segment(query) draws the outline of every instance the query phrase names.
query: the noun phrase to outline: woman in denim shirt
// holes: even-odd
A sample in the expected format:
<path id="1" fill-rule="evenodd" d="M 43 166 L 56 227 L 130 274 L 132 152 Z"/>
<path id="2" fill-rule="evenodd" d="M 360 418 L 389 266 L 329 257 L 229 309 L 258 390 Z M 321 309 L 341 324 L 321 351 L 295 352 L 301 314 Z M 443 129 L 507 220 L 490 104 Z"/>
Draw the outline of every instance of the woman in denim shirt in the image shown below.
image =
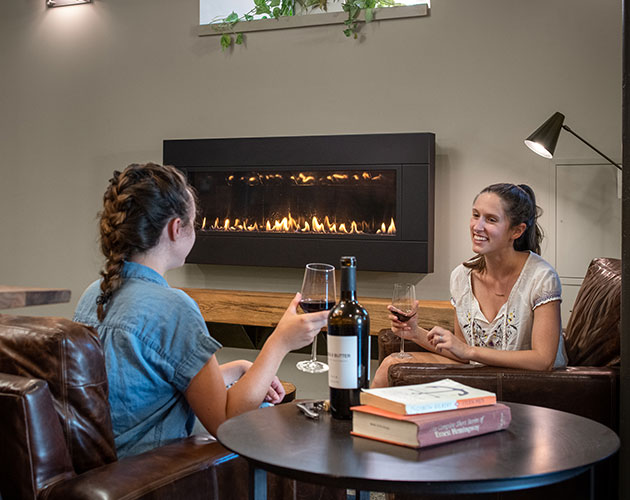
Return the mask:
<path id="1" fill-rule="evenodd" d="M 104 351 L 109 384 L 109 396 L 115 440 L 119 456 L 133 455 L 160 446 L 167 441 L 190 434 L 196 415 L 208 431 L 215 434 L 218 427 L 226 419 L 257 407 L 264 401 L 275 403 L 282 399 L 284 391 L 275 374 L 285 355 L 290 351 L 310 344 L 319 330 L 326 324 L 328 311 L 306 314 L 297 314 L 300 295 L 296 295 L 254 362 L 240 361 L 219 365 L 214 354 L 222 346 L 210 336 L 197 304 L 182 291 L 170 287 L 164 278 L 165 271 L 182 266 L 195 241 L 196 199 L 183 174 L 171 167 L 152 164 L 134 165 L 114 174 L 104 196 L 104 205 L 100 217 L 100 243 L 106 262 L 100 279 L 90 285 L 79 301 L 73 320 L 95 327 L 98 332 Z"/>

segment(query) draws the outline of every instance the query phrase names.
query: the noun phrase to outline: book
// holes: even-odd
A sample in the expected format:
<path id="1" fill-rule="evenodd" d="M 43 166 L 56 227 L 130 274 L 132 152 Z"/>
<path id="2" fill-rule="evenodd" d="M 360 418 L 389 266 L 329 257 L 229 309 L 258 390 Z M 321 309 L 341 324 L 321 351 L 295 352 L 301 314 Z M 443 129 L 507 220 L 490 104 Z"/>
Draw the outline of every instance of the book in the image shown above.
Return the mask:
<path id="1" fill-rule="evenodd" d="M 492 405 L 424 414 L 402 415 L 366 405 L 352 407 L 353 412 L 352 435 L 414 448 L 420 448 L 467 438 L 501 430 L 507 428 L 511 420 L 510 408 L 504 404 L 498 403 Z"/>
<path id="2" fill-rule="evenodd" d="M 371 389 L 363 389 L 360 395 L 360 404 L 368 405 L 403 415 L 426 413 L 488 405 L 496 403 L 496 394 L 459 383 L 450 379 L 444 379 L 434 382 L 421 384 Z"/>

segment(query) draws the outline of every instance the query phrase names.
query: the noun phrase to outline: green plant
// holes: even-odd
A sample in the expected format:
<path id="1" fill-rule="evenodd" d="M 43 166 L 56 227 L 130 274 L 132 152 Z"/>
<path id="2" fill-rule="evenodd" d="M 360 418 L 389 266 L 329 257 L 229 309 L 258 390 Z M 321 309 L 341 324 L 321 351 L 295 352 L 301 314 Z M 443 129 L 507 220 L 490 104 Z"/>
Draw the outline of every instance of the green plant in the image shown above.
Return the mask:
<path id="1" fill-rule="evenodd" d="M 345 26 L 344 33 L 347 37 L 357 38 L 360 28 L 358 18 L 361 12 L 364 11 L 365 20 L 366 24 L 372 22 L 374 13 L 372 9 L 379 7 L 387 7 L 396 5 L 395 0 L 344 0 L 342 5 L 343 11 L 347 13 L 348 17 L 344 23 Z"/>
<path id="2" fill-rule="evenodd" d="M 240 15 L 234 12 L 224 18 L 215 18 L 212 23 L 213 27 L 218 31 L 223 31 L 220 42 L 223 51 L 234 44 L 242 45 L 244 41 L 244 37 L 242 33 L 234 31 L 234 27 L 241 21 L 249 21 L 253 20 L 255 15 L 261 15 L 265 18 L 278 18 L 282 16 L 289 16 L 293 15 L 294 0 L 254 0 L 254 7 L 247 13 Z"/>
<path id="3" fill-rule="evenodd" d="M 360 29 L 359 16 L 364 11 L 365 23 L 372 22 L 374 14 L 373 9 L 379 7 L 386 7 L 398 5 L 395 0 L 254 0 L 254 7 L 247 13 L 240 15 L 234 12 L 226 17 L 215 18 L 212 23 L 215 30 L 223 32 L 220 41 L 221 46 L 223 51 L 235 44 L 244 44 L 244 35 L 234 29 L 239 22 L 253 20 L 255 15 L 262 15 L 262 18 L 273 18 L 277 19 L 283 16 L 294 16 L 294 4 L 299 4 L 303 9 L 310 10 L 317 8 L 327 11 L 329 1 L 342 1 L 342 10 L 347 13 L 348 17 L 344 22 L 345 27 L 343 31 L 346 36 L 357 38 Z"/>

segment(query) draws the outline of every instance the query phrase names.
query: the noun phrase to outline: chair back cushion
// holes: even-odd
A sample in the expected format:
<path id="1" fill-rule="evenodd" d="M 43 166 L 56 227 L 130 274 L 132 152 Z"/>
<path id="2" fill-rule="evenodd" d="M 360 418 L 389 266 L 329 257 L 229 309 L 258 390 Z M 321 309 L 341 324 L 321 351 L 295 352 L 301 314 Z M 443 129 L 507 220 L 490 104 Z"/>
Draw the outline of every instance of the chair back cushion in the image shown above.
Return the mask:
<path id="1" fill-rule="evenodd" d="M 46 382 L 41 380 L 0 373 L 0 451 L 0 491 L 5 498 L 35 499 L 40 491 L 51 485 L 75 475 L 63 434 Z"/>
<path id="2" fill-rule="evenodd" d="M 60 421 L 73 465 L 77 474 L 116 460 L 116 454 L 112 430 L 105 365 L 100 343 L 94 330 L 84 325 L 60 318 L 0 315 L 0 372 L 40 379 L 47 382 L 53 398 L 54 406 Z"/>
<path id="3" fill-rule="evenodd" d="M 597 258 L 592 261 L 577 296 L 565 333 L 566 347 L 570 366 L 611 366 L 618 365 L 620 361 L 620 329 L 621 307 L 621 263 L 620 259 L 604 258 Z"/>

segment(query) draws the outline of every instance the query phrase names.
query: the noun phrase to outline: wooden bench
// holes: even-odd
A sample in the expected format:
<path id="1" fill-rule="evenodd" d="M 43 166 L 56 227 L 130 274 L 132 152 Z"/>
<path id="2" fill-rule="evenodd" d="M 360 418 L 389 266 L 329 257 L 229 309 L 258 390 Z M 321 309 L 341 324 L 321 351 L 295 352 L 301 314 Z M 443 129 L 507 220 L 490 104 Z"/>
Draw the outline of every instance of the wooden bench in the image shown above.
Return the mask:
<path id="1" fill-rule="evenodd" d="M 294 295 L 290 293 L 190 288 L 181 288 L 197 302 L 204 318 L 207 322 L 268 327 L 275 327 Z M 420 326 L 428 328 L 438 325 L 452 330 L 454 318 L 454 309 L 449 301 L 420 301 L 418 315 Z M 360 303 L 367 309 L 370 316 L 371 329 L 370 333 L 375 336 L 380 330 L 389 328 L 390 324 L 386 307 L 392 300 L 388 298 L 360 297 Z"/>
<path id="2" fill-rule="evenodd" d="M 69 302 L 72 292 L 68 289 L 25 287 L 0 285 L 0 309 L 15 308 L 48 304 L 53 304 Z"/>

